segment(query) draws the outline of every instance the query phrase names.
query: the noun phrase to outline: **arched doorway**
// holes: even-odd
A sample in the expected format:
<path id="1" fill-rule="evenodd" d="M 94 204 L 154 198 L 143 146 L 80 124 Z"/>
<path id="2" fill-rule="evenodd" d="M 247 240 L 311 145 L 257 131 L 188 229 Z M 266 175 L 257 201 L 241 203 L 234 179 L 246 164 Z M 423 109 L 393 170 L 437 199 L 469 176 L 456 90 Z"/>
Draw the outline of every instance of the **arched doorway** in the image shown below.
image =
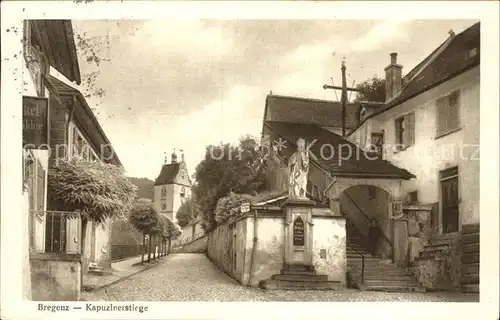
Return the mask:
<path id="1" fill-rule="evenodd" d="M 370 241 L 368 237 L 369 230 L 372 225 L 373 220 L 376 226 L 380 231 L 379 240 L 376 247 L 376 253 L 381 257 L 385 259 L 393 259 L 393 250 L 394 220 L 391 219 L 392 211 L 393 197 L 385 190 L 380 187 L 369 185 L 355 185 L 345 189 L 340 193 L 339 198 L 340 213 L 346 217 L 346 230 L 348 239 L 355 237 L 365 243 L 365 247 L 369 250 L 370 246 Z"/>

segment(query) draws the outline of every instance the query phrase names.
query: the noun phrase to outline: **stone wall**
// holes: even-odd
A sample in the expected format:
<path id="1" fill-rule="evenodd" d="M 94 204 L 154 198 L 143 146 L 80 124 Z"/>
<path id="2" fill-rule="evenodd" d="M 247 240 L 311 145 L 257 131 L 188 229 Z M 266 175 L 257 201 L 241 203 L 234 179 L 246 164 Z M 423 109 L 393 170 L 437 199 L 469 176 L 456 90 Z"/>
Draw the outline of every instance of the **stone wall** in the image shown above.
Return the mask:
<path id="1" fill-rule="evenodd" d="M 80 276 L 81 268 L 81 256 L 78 254 L 53 254 L 31 253 L 30 257 L 32 290 L 32 300 L 37 301 L 77 301 L 80 297 L 80 292 L 81 280 Z"/>
<path id="2" fill-rule="evenodd" d="M 256 219 L 250 216 L 247 220 L 246 255 L 246 260 L 248 267 L 244 269 L 248 271 L 245 278 L 251 275 L 251 279 L 247 280 L 246 284 L 253 286 L 258 286 L 260 281 L 269 279 L 272 275 L 280 273 L 283 266 L 284 256 L 284 217 L 282 214 L 272 217 L 259 217 Z M 257 239 L 254 251 L 253 239 L 255 235 Z M 257 220 L 257 226 L 253 225 Z M 256 235 L 253 231 L 256 230 Z"/>
<path id="3" fill-rule="evenodd" d="M 270 279 L 274 275 L 280 273 L 283 267 L 285 254 L 285 217 L 282 210 L 278 210 L 259 212 L 256 220 L 252 214 L 239 218 L 239 220 L 221 225 L 208 234 L 207 255 L 216 265 L 230 276 L 245 285 L 258 286 L 261 281 Z M 329 209 L 319 209 L 318 215 L 313 214 L 312 257 L 312 262 L 319 274 L 328 275 L 328 279 L 332 281 L 338 281 L 344 286 L 346 282 L 346 242 L 345 219 L 331 215 Z"/>
<path id="4" fill-rule="evenodd" d="M 341 217 L 315 217 L 313 214 L 313 221 L 314 225 L 313 232 L 313 264 L 319 274 L 324 274 L 328 275 L 328 280 L 333 281 L 340 281 L 344 287 L 346 283 L 347 260 L 346 251 L 346 238 L 345 219 Z"/>
<path id="5" fill-rule="evenodd" d="M 460 235 L 453 235 L 451 236 L 442 236 L 441 239 L 437 238 L 431 241 L 441 241 L 449 244 L 449 248 L 441 251 L 431 257 L 422 258 L 422 257 L 417 258 L 412 264 L 411 269 L 418 281 L 429 291 L 455 291 L 460 290 L 461 285 L 462 263 L 461 264 L 462 250 Z"/>
<path id="6" fill-rule="evenodd" d="M 230 276 L 241 282 L 244 280 L 244 273 L 243 269 L 246 264 L 244 260 L 245 254 L 247 223 L 246 219 L 221 225 L 208 234 L 207 253 L 208 257 L 222 270 Z M 238 259 L 240 262 L 243 259 L 238 266 Z"/>
<path id="7" fill-rule="evenodd" d="M 213 231 L 208 234 L 207 255 L 215 264 L 230 276 L 245 285 L 258 286 L 260 281 L 268 279 L 274 274 L 279 273 L 283 264 L 283 251 L 284 223 L 282 215 L 271 217 L 258 217 L 256 226 L 254 224 L 255 219 L 251 216 L 243 218 L 237 221 L 224 224 L 219 226 Z M 254 247 L 254 240 L 255 234 L 257 239 Z M 253 232 L 256 227 L 257 233 Z"/>

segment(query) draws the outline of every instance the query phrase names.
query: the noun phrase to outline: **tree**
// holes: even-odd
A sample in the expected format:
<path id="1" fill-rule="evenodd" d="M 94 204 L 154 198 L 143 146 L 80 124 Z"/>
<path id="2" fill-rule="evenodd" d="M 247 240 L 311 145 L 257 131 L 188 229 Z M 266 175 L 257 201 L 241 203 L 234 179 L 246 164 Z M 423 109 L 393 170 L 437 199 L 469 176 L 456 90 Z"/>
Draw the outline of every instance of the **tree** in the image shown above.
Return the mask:
<path id="1" fill-rule="evenodd" d="M 370 79 L 366 80 L 356 86 L 358 90 L 355 102 L 364 101 L 381 102 L 385 102 L 385 79 L 379 78 L 375 75 Z"/>
<path id="2" fill-rule="evenodd" d="M 157 227 L 159 223 L 159 216 L 155 207 L 151 200 L 140 198 L 134 205 L 130 212 L 129 219 L 130 223 L 139 231 L 143 234 L 143 248 L 141 251 L 141 265 L 144 261 L 144 252 L 143 252 L 145 245 L 146 234 L 149 236 L 148 243 L 149 250 L 148 251 L 148 262 L 150 261 L 151 247 L 151 234 Z"/>
<path id="3" fill-rule="evenodd" d="M 195 195 L 192 195 L 192 196 L 182 203 L 178 210 L 176 214 L 176 218 L 179 225 L 182 229 L 184 227 L 192 221 L 198 216 L 198 206 L 196 200 Z"/>
<path id="4" fill-rule="evenodd" d="M 136 189 L 125 176 L 122 168 L 114 165 L 101 162 L 78 159 L 67 160 L 59 159 L 57 165 L 49 170 L 48 177 L 48 199 L 50 207 L 56 210 L 76 212 L 81 219 L 81 231 L 82 257 L 85 257 L 85 240 L 88 221 L 99 223 L 104 223 L 107 219 L 123 215 L 130 210 Z"/>
<path id="5" fill-rule="evenodd" d="M 167 251 L 170 252 L 171 250 L 171 242 L 179 237 L 182 233 L 181 227 L 169 218 L 165 216 L 161 216 L 161 224 L 163 228 L 163 231 L 162 236 L 167 239 L 168 239 L 168 247 Z"/>
<path id="6" fill-rule="evenodd" d="M 215 210 L 219 199 L 228 195 L 230 191 L 241 194 L 254 194 L 263 189 L 268 185 L 265 171 L 265 150 L 259 144 L 256 139 L 249 136 L 241 137 L 238 145 L 224 144 L 222 143 L 217 146 L 211 145 L 206 147 L 206 151 L 204 159 L 198 165 L 196 169 L 195 176 L 197 183 L 193 188 L 193 193 L 196 197 L 196 201 L 203 221 L 202 225 L 207 231 L 216 226 L 215 215 Z"/>

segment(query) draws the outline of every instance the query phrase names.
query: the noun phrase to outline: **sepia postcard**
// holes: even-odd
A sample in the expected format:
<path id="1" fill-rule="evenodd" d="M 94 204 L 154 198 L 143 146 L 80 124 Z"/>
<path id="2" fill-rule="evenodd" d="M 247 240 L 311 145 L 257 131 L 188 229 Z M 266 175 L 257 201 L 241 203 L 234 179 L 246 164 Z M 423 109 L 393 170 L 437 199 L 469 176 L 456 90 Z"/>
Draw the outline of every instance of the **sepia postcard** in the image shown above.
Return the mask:
<path id="1" fill-rule="evenodd" d="M 499 9 L 498 2 L 369 2 L 303 1 L 257 2 L 11 1 L 2 3 L 1 132 L 2 319 L 68 318 L 95 319 L 348 318 L 498 318 L 499 278 L 499 140 Z"/>

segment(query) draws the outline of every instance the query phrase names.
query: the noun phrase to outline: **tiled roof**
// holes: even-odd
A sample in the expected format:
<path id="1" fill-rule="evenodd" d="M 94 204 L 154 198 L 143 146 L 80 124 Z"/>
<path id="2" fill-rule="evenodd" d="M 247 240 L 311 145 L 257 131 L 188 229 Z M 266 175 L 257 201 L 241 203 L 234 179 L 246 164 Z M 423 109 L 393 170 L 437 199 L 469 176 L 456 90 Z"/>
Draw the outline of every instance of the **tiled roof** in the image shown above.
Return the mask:
<path id="1" fill-rule="evenodd" d="M 304 98 L 275 95 L 267 95 L 266 102 L 264 119 L 270 121 L 294 123 L 308 123 L 317 125 L 323 127 L 335 127 L 340 128 L 342 125 L 342 107 L 341 103 L 332 101 Z M 359 114 L 359 104 L 348 103 L 346 107 L 346 129 L 354 128 L 358 124 Z"/>
<path id="2" fill-rule="evenodd" d="M 388 161 L 379 159 L 374 159 L 371 154 L 366 153 L 354 144 L 342 138 L 341 136 L 317 126 L 308 124 L 297 124 L 278 122 L 266 122 L 265 125 L 283 139 L 286 140 L 286 148 L 283 148 L 278 154 L 287 160 L 296 150 L 295 144 L 299 137 L 306 139 L 307 146 L 317 140 L 310 148 L 311 154 L 310 159 L 325 170 L 336 176 L 358 176 L 388 178 L 395 178 L 410 179 L 416 177 L 406 170 L 395 166 Z M 338 157 L 340 152 L 342 152 L 342 157 Z M 333 150 L 333 157 L 330 151 Z"/>
<path id="3" fill-rule="evenodd" d="M 412 80 L 408 75 L 404 77 L 410 81 L 402 88 L 400 93 L 394 100 L 390 101 L 386 104 L 385 108 L 372 114 L 367 118 L 370 118 L 385 111 L 434 87 L 457 76 L 473 67 L 480 65 L 480 23 L 478 22 L 462 32 L 458 34 L 446 45 L 446 41 L 440 46 L 436 50 L 408 74 L 414 78 Z M 432 60 L 431 59 L 441 46 L 445 48 Z M 476 49 L 476 54 L 471 56 L 467 56 L 471 49 Z M 422 70 L 418 69 L 420 65 L 424 68 Z"/>
<path id="4" fill-rule="evenodd" d="M 97 119 L 82 93 L 78 90 L 49 74 L 44 76 L 45 82 L 52 94 L 55 94 L 58 100 L 62 96 L 76 96 L 80 103 L 76 106 L 80 106 L 82 112 L 75 112 L 76 115 L 82 115 L 87 121 L 82 129 L 91 133 L 97 133 L 92 135 L 95 140 L 101 141 L 101 144 L 111 146 L 110 142 L 103 130 Z M 122 166 L 122 165 L 115 151 L 113 149 L 113 160 L 116 165 Z M 88 131 L 92 127 L 96 129 L 92 132 Z"/>
<path id="5" fill-rule="evenodd" d="M 175 178 L 177 175 L 179 171 L 180 165 L 179 163 L 171 163 L 169 164 L 164 164 L 159 175 L 156 179 L 154 185 L 161 185 L 170 184 L 174 183 Z"/>
<path id="6" fill-rule="evenodd" d="M 480 61 L 480 23 L 475 24 L 453 38 L 449 45 L 412 80 L 403 88 L 400 95 L 393 101 L 389 102 L 386 107 L 390 107 L 398 104 L 422 92 L 467 70 L 471 67 L 479 65 Z M 477 53 L 471 57 L 467 56 L 468 51 L 476 47 Z"/>

